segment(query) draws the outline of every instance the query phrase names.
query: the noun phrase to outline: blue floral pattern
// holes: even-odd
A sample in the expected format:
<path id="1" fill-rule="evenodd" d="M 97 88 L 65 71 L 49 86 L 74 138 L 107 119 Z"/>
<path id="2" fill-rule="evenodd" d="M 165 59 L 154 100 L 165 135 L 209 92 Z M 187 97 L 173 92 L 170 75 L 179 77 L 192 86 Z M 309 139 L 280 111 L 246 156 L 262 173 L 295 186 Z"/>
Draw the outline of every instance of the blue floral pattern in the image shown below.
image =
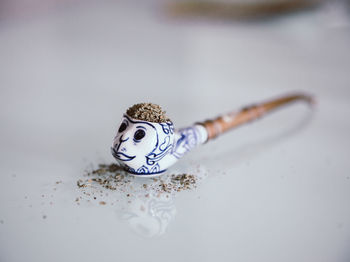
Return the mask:
<path id="1" fill-rule="evenodd" d="M 127 140 L 130 133 L 119 132 L 115 138 L 114 146 L 111 149 L 112 154 L 125 168 L 128 172 L 140 175 L 150 175 L 160 173 L 165 171 L 167 167 L 174 163 L 194 147 L 203 142 L 198 127 L 194 126 L 181 129 L 176 132 L 174 130 L 173 122 L 159 123 L 153 123 L 132 119 L 125 115 L 123 123 L 127 125 L 134 125 L 135 128 L 144 128 L 139 126 L 141 125 L 148 126 L 153 131 L 151 140 L 146 141 L 144 145 L 150 146 L 153 142 L 154 148 L 144 155 L 138 155 L 139 150 L 129 151 L 132 147 L 137 145 L 128 144 L 128 147 L 121 147 L 121 144 Z M 134 152 L 136 156 L 129 156 L 123 153 Z M 135 163 L 135 158 L 137 159 Z"/>

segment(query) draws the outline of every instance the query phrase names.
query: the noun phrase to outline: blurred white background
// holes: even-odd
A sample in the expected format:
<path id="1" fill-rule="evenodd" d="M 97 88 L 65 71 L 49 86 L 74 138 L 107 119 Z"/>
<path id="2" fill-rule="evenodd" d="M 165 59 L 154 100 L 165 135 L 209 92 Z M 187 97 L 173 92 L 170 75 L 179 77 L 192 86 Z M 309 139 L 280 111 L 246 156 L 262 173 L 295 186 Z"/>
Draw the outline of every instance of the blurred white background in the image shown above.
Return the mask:
<path id="1" fill-rule="evenodd" d="M 0 261 L 273 261 L 314 261 L 345 262 L 350 260 L 350 162 L 350 122 L 348 117 L 350 113 L 350 32 L 347 1 L 327 2 L 304 11 L 259 19 L 240 19 L 203 16 L 170 16 L 168 1 L 0 1 L 0 160 Z M 162 105 L 178 128 L 248 104 L 291 92 L 302 91 L 313 94 L 319 103 L 314 111 L 301 104 L 296 104 L 223 136 L 191 153 L 170 172 L 185 172 L 198 163 L 209 175 L 198 189 L 178 195 L 174 203 L 177 211 L 170 223 L 155 238 L 147 238 L 132 231 L 128 224 L 119 219 L 114 206 L 77 206 L 74 200 L 79 193 L 76 184 L 87 165 L 113 161 L 109 148 L 121 116 L 128 107 L 139 102 L 148 101 Z M 59 180 L 64 181 L 57 191 L 52 192 L 52 184 Z M 52 194 L 52 205 L 41 198 Z"/>

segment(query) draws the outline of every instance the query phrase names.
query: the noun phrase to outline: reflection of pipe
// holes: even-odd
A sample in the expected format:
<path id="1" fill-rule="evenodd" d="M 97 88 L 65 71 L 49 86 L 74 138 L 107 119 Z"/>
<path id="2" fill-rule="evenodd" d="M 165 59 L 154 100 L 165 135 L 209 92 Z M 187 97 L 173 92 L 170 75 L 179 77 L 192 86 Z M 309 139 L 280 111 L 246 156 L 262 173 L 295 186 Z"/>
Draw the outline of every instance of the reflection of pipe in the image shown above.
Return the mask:
<path id="1" fill-rule="evenodd" d="M 152 192 L 132 200 L 131 203 L 125 202 L 125 206 L 123 211 L 121 211 L 120 216 L 121 219 L 126 221 L 135 233 L 144 237 L 154 237 L 159 236 L 165 233 L 168 226 L 173 219 L 176 213 L 176 209 L 174 203 L 172 194 L 160 194 L 156 195 L 155 192 Z"/>
<path id="2" fill-rule="evenodd" d="M 119 198 L 119 205 L 121 205 L 117 212 L 120 219 L 126 222 L 135 233 L 141 236 L 150 238 L 160 236 L 164 234 L 171 222 L 175 219 L 176 213 L 175 199 L 178 193 L 184 190 L 190 190 L 199 185 L 208 175 L 208 171 L 205 166 L 201 165 L 186 170 L 186 173 L 192 173 L 196 178 L 196 184 L 189 188 L 184 185 L 182 185 L 180 180 L 172 181 L 173 176 L 169 175 L 170 174 L 163 176 L 161 180 L 154 181 L 150 179 L 136 178 L 132 180 L 132 191 L 127 190 L 123 192 L 130 196 L 126 198 Z M 165 191 L 161 188 L 163 184 L 172 184 L 175 186 L 169 191 Z M 177 173 L 176 168 L 173 172 Z M 183 171 L 183 167 L 179 169 Z"/>

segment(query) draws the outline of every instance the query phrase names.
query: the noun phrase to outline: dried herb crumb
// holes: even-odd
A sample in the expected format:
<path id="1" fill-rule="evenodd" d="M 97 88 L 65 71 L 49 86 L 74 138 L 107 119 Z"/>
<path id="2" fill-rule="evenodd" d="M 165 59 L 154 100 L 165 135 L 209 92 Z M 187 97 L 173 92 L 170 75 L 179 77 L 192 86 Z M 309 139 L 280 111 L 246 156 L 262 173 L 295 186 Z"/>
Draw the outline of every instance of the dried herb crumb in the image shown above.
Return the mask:
<path id="1" fill-rule="evenodd" d="M 126 114 L 131 117 L 135 119 L 151 122 L 161 123 L 166 122 L 170 122 L 170 120 L 166 115 L 162 108 L 158 105 L 150 103 L 140 103 L 134 105 L 127 110 Z"/>
<path id="2" fill-rule="evenodd" d="M 144 190 L 143 196 L 147 198 L 152 196 L 161 197 L 161 194 L 168 198 L 170 194 L 172 194 L 186 190 L 196 189 L 198 178 L 197 176 L 190 174 L 178 174 L 166 175 L 161 178 L 151 178 L 148 183 L 137 183 L 134 177 L 128 175 L 121 167 L 116 164 L 100 164 L 97 169 L 88 172 L 87 174 L 88 178 L 84 179 L 78 179 L 77 184 L 78 188 L 80 188 L 83 195 L 95 200 L 97 199 L 97 195 L 100 195 L 101 197 L 108 196 L 108 191 L 105 190 L 117 191 L 124 194 L 129 198 L 135 194 L 135 197 Z M 77 197 L 76 202 L 79 203 L 80 201 Z M 117 203 L 120 200 L 116 199 Z"/>

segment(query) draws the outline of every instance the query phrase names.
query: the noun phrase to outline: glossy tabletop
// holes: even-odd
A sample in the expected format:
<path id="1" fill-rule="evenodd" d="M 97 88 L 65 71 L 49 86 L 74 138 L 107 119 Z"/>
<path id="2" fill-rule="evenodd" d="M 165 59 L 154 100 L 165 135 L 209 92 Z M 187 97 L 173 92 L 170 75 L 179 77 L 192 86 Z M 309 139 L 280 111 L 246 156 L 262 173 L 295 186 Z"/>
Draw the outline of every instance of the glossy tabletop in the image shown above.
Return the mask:
<path id="1" fill-rule="evenodd" d="M 28 18 L 3 21 L 0 25 L 0 179 L 0 262 L 21 261 L 248 261 L 315 261 L 344 262 L 350 260 L 350 32 L 348 24 L 335 25 L 324 9 L 263 21 L 239 22 L 216 19 L 177 19 L 166 16 L 158 2 L 133 4 L 120 2 L 93 2 L 81 3 Z M 318 103 L 313 109 L 302 103 L 296 103 L 250 124 L 232 131 L 192 151 L 169 170 L 168 174 L 190 173 L 199 177 L 197 187 L 166 196 L 150 193 L 149 197 L 139 197 L 133 188 L 151 182 L 146 178 L 134 179 L 122 191 L 102 190 L 89 200 L 77 185 L 78 179 L 84 179 L 85 169 L 96 168 L 99 163 L 114 163 L 110 147 L 123 114 L 128 107 L 139 102 L 153 102 L 161 105 L 178 128 L 257 102 L 293 91 L 303 91 L 314 95 Z"/>

